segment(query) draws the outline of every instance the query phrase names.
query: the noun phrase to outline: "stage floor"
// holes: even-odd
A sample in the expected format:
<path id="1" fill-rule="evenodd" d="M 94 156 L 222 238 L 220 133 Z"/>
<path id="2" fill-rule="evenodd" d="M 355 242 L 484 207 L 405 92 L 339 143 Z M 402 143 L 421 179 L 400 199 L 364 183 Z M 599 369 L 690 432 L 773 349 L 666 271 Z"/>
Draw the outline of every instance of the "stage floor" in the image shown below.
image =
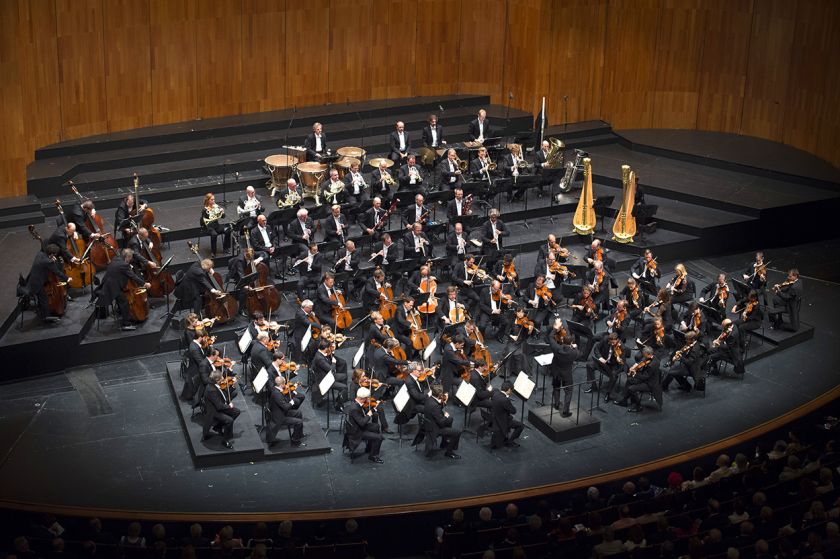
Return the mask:
<path id="1" fill-rule="evenodd" d="M 353 462 L 340 452 L 341 434 L 333 430 L 327 437 L 334 451 L 323 455 L 205 468 L 195 468 L 165 376 L 165 363 L 178 358 L 171 353 L 72 371 L 42 379 L 27 380 L 3 387 L 0 423 L 0 500 L 11 502 L 150 512 L 225 513 L 233 518 L 240 513 L 278 512 L 301 513 L 332 510 L 399 507 L 528 489 L 593 476 L 685 452 L 744 431 L 818 397 L 839 384 L 836 372 L 840 366 L 835 315 L 840 305 L 840 286 L 806 277 L 802 318 L 817 328 L 813 339 L 748 365 L 745 379 L 710 378 L 707 397 L 670 390 L 661 413 L 650 409 L 641 414 L 628 414 L 624 408 L 603 403 L 601 434 L 569 443 L 555 444 L 534 429 L 526 429 L 520 448 L 489 451 L 487 436 L 478 444 L 474 435 L 464 434 L 459 452 L 464 459 L 453 462 L 440 455 L 429 461 L 404 442 L 384 441 L 381 466 L 360 458 Z M 741 271 L 751 255 L 736 255 L 696 264 L 714 264 L 730 272 Z M 802 268 L 820 253 L 808 246 L 793 251 L 807 259 L 794 262 Z M 771 260 L 786 253 L 787 249 L 768 252 Z M 463 416 L 455 411 L 456 427 L 463 424 Z M 575 379 L 582 382 L 585 370 L 578 368 Z M 315 413 L 324 425 L 325 414 Z M 771 283 L 782 277 L 775 271 Z"/>

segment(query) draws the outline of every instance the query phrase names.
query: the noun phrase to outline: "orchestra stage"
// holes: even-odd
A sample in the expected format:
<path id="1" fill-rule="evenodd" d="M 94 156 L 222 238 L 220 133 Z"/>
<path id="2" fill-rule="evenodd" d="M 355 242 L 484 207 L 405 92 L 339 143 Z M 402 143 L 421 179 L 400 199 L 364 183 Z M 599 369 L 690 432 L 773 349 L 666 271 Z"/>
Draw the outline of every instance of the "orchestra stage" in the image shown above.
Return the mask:
<path id="1" fill-rule="evenodd" d="M 0 356 L 7 365 L 2 393 L 0 502 L 44 504 L 97 509 L 202 513 L 311 512 L 375 508 L 397 511 L 515 491 L 549 491 L 551 485 L 586 478 L 685 453 L 752 429 L 838 389 L 837 312 L 840 307 L 838 244 L 828 227 L 840 209 L 840 172 L 815 157 L 780 144 L 716 133 L 661 130 L 616 131 L 603 120 L 551 126 L 547 135 L 562 138 L 568 150 L 583 149 L 592 159 L 594 194 L 603 201 L 596 234 L 612 252 L 619 286 L 644 248 L 651 247 L 667 282 L 676 263 L 683 262 L 699 287 L 723 271 L 737 278 L 752 261 L 751 250 L 763 248 L 770 263 L 769 284 L 781 282 L 785 268 L 797 266 L 804 275 L 803 325 L 798 333 L 761 329 L 750 344 L 745 378 L 710 377 L 706 393 L 684 393 L 672 388 L 660 413 L 649 402 L 641 415 L 607 403 L 590 413 L 601 422 L 599 434 L 557 444 L 534 427 L 525 430 L 520 447 L 490 451 L 488 437 L 464 434 L 458 462 L 439 456 L 429 460 L 410 446 L 416 422 L 399 439 L 396 433 L 384 441 L 381 466 L 342 453 L 338 419 L 333 410 L 328 433 L 326 412 L 307 406 L 305 452 L 291 454 L 284 433 L 278 450 L 268 449 L 258 429 L 260 411 L 253 403 L 238 421 L 234 452 L 196 441 L 196 425 L 176 397 L 182 311 L 169 320 L 175 301 L 154 300 L 149 319 L 132 332 L 121 332 L 114 317 L 95 319 L 89 290 L 72 290 L 67 315 L 58 325 L 40 325 L 30 309 L 21 314 L 13 287 L 28 270 L 37 246 L 24 227 L 33 223 L 45 238 L 55 229 L 55 198 L 68 205 L 77 201 L 65 181 L 72 179 L 110 224 L 115 206 L 130 191 L 133 172 L 141 175 L 140 195 L 154 207 L 157 224 L 165 227 L 163 253 L 175 273 L 196 261 L 185 241 L 199 241 L 201 256 L 209 254 L 209 239 L 199 229 L 201 199 L 210 190 L 231 214 L 244 187 L 251 184 L 270 205 L 263 159 L 301 142 L 315 120 L 322 122 L 333 146 L 364 146 L 369 158 L 387 151 L 386 135 L 400 118 L 414 134 L 431 111 L 438 114 L 451 142 L 464 141 L 468 123 L 482 106 L 504 136 L 513 138 L 532 127 L 533 115 L 490 104 L 486 96 L 448 96 L 336 105 L 167 125 L 66 142 L 39 149 L 29 171 L 29 196 L 0 201 L 0 248 L 7 259 L 0 278 L 10 288 L 0 293 Z M 498 208 L 511 232 L 504 245 L 513 252 L 522 283 L 533 279 L 537 250 L 550 232 L 558 235 L 580 265 L 588 238 L 571 233 L 580 184 L 569 193 L 528 191 L 523 201 L 509 203 L 498 190 L 477 187 L 489 202 L 475 205 L 478 224 L 491 206 Z M 611 241 L 612 222 L 621 202 L 620 165 L 626 162 L 637 172 L 648 203 L 657 206 L 656 228 L 625 245 Z M 542 370 L 528 361 L 537 389 L 527 402 L 516 404 L 525 418 L 549 397 Z M 272 320 L 287 322 L 294 314 L 296 275 L 275 280 L 286 298 Z M 233 342 L 247 321 L 239 317 L 212 330 L 229 355 L 239 356 Z M 436 194 L 437 177 L 429 176 L 432 222 L 446 222 L 446 189 Z M 350 361 L 363 335 L 359 331 L 338 353 Z M 229 254 L 216 259 L 216 269 L 225 275 Z M 588 395 L 580 395 L 581 414 L 590 415 Z M 464 425 L 463 409 L 454 407 L 455 427 Z M 356 320 L 365 316 L 358 302 L 349 305 Z M 492 340 L 492 355 L 501 356 L 506 348 Z M 387 229 L 397 232 L 404 226 L 394 217 Z M 583 362 L 575 370 L 575 381 L 584 380 Z M 444 256 L 443 242 L 437 242 L 433 255 Z M 349 237 L 361 238 L 360 228 L 353 224 Z M 370 245 L 360 241 L 366 263 Z M 440 296 L 448 281 L 438 282 Z"/>

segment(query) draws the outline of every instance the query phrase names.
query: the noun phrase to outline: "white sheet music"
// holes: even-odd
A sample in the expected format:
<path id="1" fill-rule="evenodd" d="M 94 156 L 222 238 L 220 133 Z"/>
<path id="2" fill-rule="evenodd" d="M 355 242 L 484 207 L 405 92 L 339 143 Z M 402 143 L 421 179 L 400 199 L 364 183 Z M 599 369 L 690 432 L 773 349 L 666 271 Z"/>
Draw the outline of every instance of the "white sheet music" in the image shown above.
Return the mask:
<path id="1" fill-rule="evenodd" d="M 534 357 L 535 361 L 540 365 L 544 367 L 550 365 L 553 361 L 553 353 L 548 353 L 540 355 Z"/>
<path id="2" fill-rule="evenodd" d="M 466 406 L 469 406 L 473 399 L 477 391 L 475 387 L 468 382 L 461 382 L 455 394 L 455 397 Z"/>
<path id="3" fill-rule="evenodd" d="M 362 343 L 359 347 L 357 351 L 354 356 L 352 364 L 353 368 L 357 368 L 363 357 L 365 349 L 365 343 Z"/>
<path id="4" fill-rule="evenodd" d="M 246 329 L 242 336 L 240 338 L 237 344 L 241 354 L 243 354 L 247 351 L 248 347 L 252 341 L 250 330 Z"/>
<path id="5" fill-rule="evenodd" d="M 301 352 L 305 352 L 312 338 L 311 323 L 307 328 L 307 330 L 304 335 L 301 341 L 301 346 L 300 348 Z"/>
<path id="6" fill-rule="evenodd" d="M 253 388 L 255 393 L 258 393 L 262 391 L 269 379 L 268 371 L 263 366 L 256 376 L 253 382 Z"/>
<path id="7" fill-rule="evenodd" d="M 323 396 L 327 394 L 327 393 L 335 382 L 335 377 L 331 370 L 327 374 L 318 385 L 320 393 Z"/>
<path id="8" fill-rule="evenodd" d="M 395 409 L 398 413 L 402 411 L 408 402 L 410 398 L 407 387 L 404 383 L 400 388 L 397 393 L 393 399 L 393 404 Z"/>
<path id="9" fill-rule="evenodd" d="M 424 361 L 428 361 L 430 357 L 437 348 L 437 343 L 436 339 L 432 339 L 430 343 L 424 351 L 422 357 Z"/>
<path id="10" fill-rule="evenodd" d="M 526 373 L 522 371 L 520 371 L 514 383 L 514 391 L 521 396 L 525 401 L 529 399 L 536 385 L 536 383 L 530 379 Z"/>

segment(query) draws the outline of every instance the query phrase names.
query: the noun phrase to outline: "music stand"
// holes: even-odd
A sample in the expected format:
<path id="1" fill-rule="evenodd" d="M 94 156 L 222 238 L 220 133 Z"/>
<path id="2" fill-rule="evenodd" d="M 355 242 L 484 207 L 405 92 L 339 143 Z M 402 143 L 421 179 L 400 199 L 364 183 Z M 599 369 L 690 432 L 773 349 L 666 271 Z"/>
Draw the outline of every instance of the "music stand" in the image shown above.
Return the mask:
<path id="1" fill-rule="evenodd" d="M 592 207 L 596 214 L 601 220 L 600 226 L 597 232 L 602 233 L 606 233 L 605 224 L 606 211 L 610 208 L 615 199 L 615 196 L 599 196 L 594 200 Z"/>

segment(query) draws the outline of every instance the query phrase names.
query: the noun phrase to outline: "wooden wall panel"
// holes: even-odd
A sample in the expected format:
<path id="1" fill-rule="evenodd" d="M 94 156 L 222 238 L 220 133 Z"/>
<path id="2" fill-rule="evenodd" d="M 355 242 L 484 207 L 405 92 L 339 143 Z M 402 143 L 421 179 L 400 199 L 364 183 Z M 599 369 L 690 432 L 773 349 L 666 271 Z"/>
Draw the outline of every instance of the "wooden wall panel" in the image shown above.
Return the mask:
<path id="1" fill-rule="evenodd" d="M 552 94 L 546 99 L 549 123 L 564 123 L 566 111 L 570 122 L 601 118 L 601 99 L 604 74 L 607 8 L 608 0 L 575 0 L 560 4 L 551 10 L 553 31 L 550 42 L 540 45 L 540 50 L 535 55 L 546 59 L 550 69 L 549 89 Z M 568 97 L 568 101 L 564 103 L 564 97 Z"/>
<path id="2" fill-rule="evenodd" d="M 197 98 L 198 118 L 206 118 L 240 113 L 241 107 L 242 72 L 241 68 L 242 30 L 242 10 L 241 0 L 198 0 L 197 7 L 196 44 Z"/>
<path id="3" fill-rule="evenodd" d="M 294 106 L 320 105 L 329 102 L 329 49 L 330 34 L 329 30 L 332 25 L 342 25 L 342 21 L 334 22 L 330 20 L 330 0 L 308 0 L 304 2 L 287 2 L 286 17 L 286 51 L 287 61 L 286 88 L 287 104 Z"/>
<path id="4" fill-rule="evenodd" d="M 699 95 L 699 64 L 701 60 L 705 20 L 705 12 L 702 8 L 703 0 L 668 0 L 661 9 L 655 58 L 656 66 L 656 78 L 654 84 L 654 101 L 652 127 L 695 128 Z"/>
<path id="5" fill-rule="evenodd" d="M 550 98 L 549 89 L 550 58 L 547 47 L 541 56 L 535 56 L 541 44 L 535 37 L 547 36 L 551 29 L 550 2 L 538 0 L 508 0 L 507 9 L 505 63 L 503 73 L 503 98 L 500 104 L 507 104 L 509 94 L 513 94 L 512 107 L 536 112 L 539 98 L 544 95 Z"/>
<path id="6" fill-rule="evenodd" d="M 285 90 L 286 72 L 289 67 L 285 47 L 285 16 L 286 0 L 244 0 L 243 4 L 241 109 L 243 113 L 261 112 L 280 109 L 286 107 L 286 94 Z"/>
<path id="7" fill-rule="evenodd" d="M 537 112 L 541 96 L 546 95 L 550 123 L 562 123 L 566 96 L 570 121 L 601 118 L 618 127 L 680 127 L 738 133 L 787 142 L 840 165 L 840 40 L 840 1 L 827 0 L 489 0 L 478 4 L 461 0 L 314 0 L 302 4 L 283 0 L 7 0 L 0 3 L 0 127 L 0 197 L 25 193 L 25 169 L 36 148 L 61 140 L 122 129 L 208 117 L 359 100 L 462 93 L 487 93 L 494 104 L 505 106 L 510 91 L 513 107 Z M 497 124 L 504 108 L 490 112 Z"/>
<path id="8" fill-rule="evenodd" d="M 108 132 L 104 60 L 103 29 L 103 6 L 101 0 L 56 0 L 56 12 L 59 66 L 59 85 L 61 100 L 62 127 L 70 138 Z"/>
<path id="9" fill-rule="evenodd" d="M 619 0 L 610 0 L 608 10 L 605 53 L 605 71 L 602 98 L 602 118 L 617 128 L 643 128 L 652 126 L 654 105 L 653 87 L 656 76 L 657 42 L 661 7 L 659 0 L 641 0 L 630 3 Z"/>
<path id="10" fill-rule="evenodd" d="M 197 8 L 195 0 L 150 0 L 152 100 L 154 124 L 163 124 L 194 119 L 198 117 L 196 57 L 196 30 Z"/>
<path id="11" fill-rule="evenodd" d="M 376 99 L 409 97 L 414 95 L 416 82 L 415 69 L 416 59 L 424 57 L 424 53 L 415 51 L 416 35 L 417 3 L 399 0 L 372 0 L 370 15 L 371 44 L 370 59 L 356 61 L 360 65 L 370 65 L 371 98 Z"/>
<path id="12" fill-rule="evenodd" d="M 459 76 L 459 93 L 491 94 L 491 104 L 504 103 L 505 96 L 502 91 L 502 70 L 505 59 L 506 35 L 497 31 L 505 28 L 507 5 L 506 0 L 486 0 L 478 4 L 471 2 L 461 2 L 460 24 L 460 40 L 459 51 L 462 55 L 458 58 Z"/>
<path id="13" fill-rule="evenodd" d="M 103 20 L 104 44 L 108 46 L 104 52 L 105 57 L 106 99 L 108 126 L 109 132 L 152 125 L 152 107 L 149 8 L 149 0 L 108 0 L 103 3 Z"/>
<path id="14" fill-rule="evenodd" d="M 703 52 L 699 70 L 700 80 L 700 94 L 697 118 L 697 129 L 716 131 L 729 131 L 738 130 L 741 120 L 748 60 L 752 14 L 754 0 L 709 0 L 706 5 L 706 22 L 704 27 Z"/>
<path id="15" fill-rule="evenodd" d="M 459 80 L 460 40 L 461 24 L 460 20 L 462 0 L 417 0 L 416 25 L 415 94 L 421 96 L 454 94 L 459 92 Z M 472 4 L 478 8 L 481 4 Z M 488 28 L 487 33 L 493 33 Z"/>
<path id="16" fill-rule="evenodd" d="M 794 34 L 798 0 L 762 0 L 755 3 L 750 38 L 750 52 L 747 69 L 745 98 L 740 133 L 781 141 L 784 123 L 784 109 L 787 97 Z"/>
<path id="17" fill-rule="evenodd" d="M 370 60 L 372 29 L 368 24 L 371 18 L 372 0 L 332 0 L 330 8 L 330 21 L 334 22 L 329 29 L 330 39 L 328 64 L 329 68 L 329 101 L 333 103 L 344 103 L 371 99 L 371 71 Z"/>

